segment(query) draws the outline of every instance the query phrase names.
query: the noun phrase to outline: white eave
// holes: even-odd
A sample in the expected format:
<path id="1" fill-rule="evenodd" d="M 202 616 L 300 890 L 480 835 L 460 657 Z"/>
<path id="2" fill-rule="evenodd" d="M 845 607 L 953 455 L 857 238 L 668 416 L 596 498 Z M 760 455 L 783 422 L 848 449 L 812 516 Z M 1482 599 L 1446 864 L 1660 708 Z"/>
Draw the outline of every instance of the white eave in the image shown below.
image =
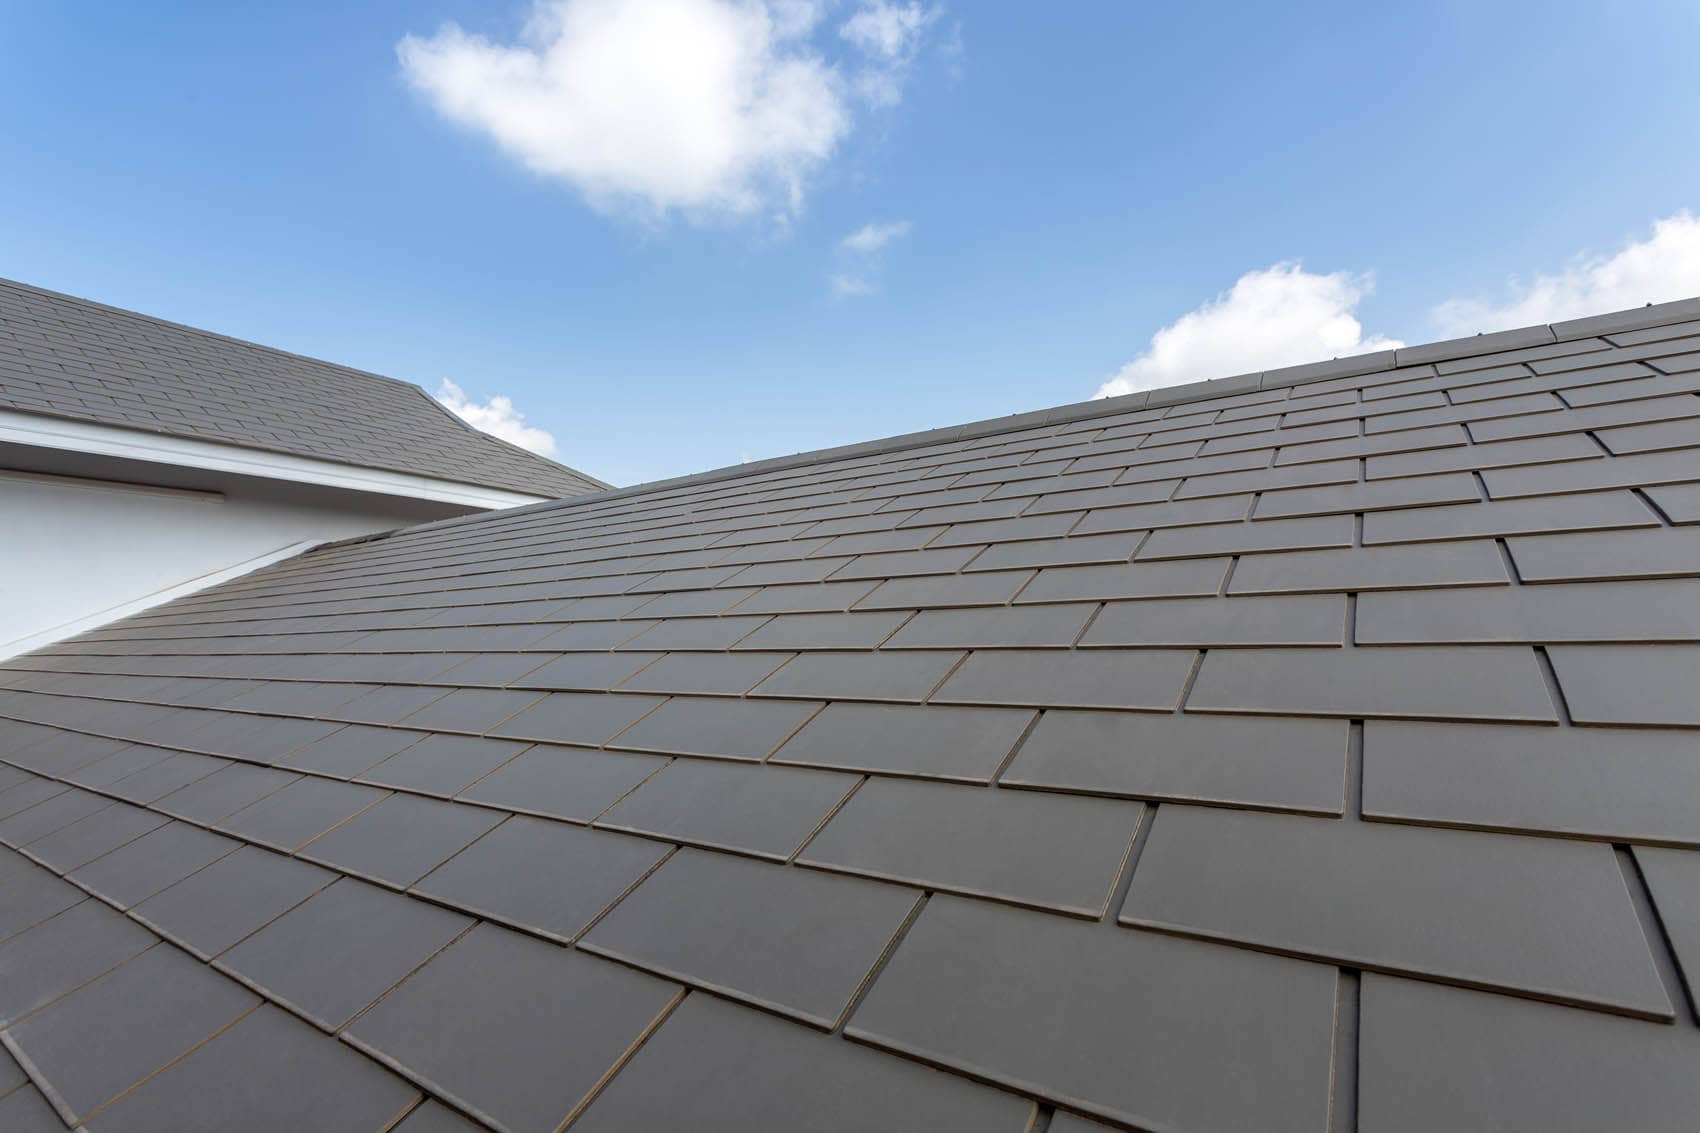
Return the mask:
<path id="1" fill-rule="evenodd" d="M 127 428 L 0 410 L 0 442 L 207 470 L 493 510 L 540 502 L 550 497 L 333 462 Z"/>

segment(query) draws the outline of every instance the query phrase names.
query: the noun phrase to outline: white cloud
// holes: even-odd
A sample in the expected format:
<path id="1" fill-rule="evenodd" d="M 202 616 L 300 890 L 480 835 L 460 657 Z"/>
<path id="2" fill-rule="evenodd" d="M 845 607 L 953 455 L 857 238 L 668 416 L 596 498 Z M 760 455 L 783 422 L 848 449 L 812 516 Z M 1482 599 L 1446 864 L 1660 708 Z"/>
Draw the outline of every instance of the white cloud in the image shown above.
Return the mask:
<path id="1" fill-rule="evenodd" d="M 1232 288 L 1154 333 L 1145 351 L 1100 386 L 1097 397 L 1115 396 L 1136 391 L 1397 347 L 1404 343 L 1380 336 L 1365 337 L 1354 310 L 1373 287 L 1372 277 L 1345 272 L 1317 274 L 1304 271 L 1297 260 L 1242 274 Z"/>
<path id="2" fill-rule="evenodd" d="M 868 60 L 854 75 L 854 85 L 858 94 L 874 106 L 894 106 L 900 101 L 902 88 L 919 49 L 926 30 L 941 14 L 940 10 L 917 3 L 892 3 L 887 0 L 864 0 L 862 7 L 840 26 L 839 35 L 863 52 Z"/>
<path id="3" fill-rule="evenodd" d="M 430 37 L 407 36 L 396 46 L 403 74 L 444 117 L 485 134 L 530 169 L 576 186 L 592 206 L 607 211 L 632 209 L 657 218 L 676 210 L 698 220 L 775 213 L 781 220 L 799 211 L 808 182 L 854 126 L 849 97 L 855 91 L 879 107 L 895 104 L 929 16 L 917 6 L 862 0 L 843 26 L 849 81 L 814 41 L 827 6 L 819 0 L 536 0 L 518 42 L 500 43 L 448 23 Z"/>
<path id="4" fill-rule="evenodd" d="M 907 234 L 912 225 L 907 220 L 894 222 L 871 222 L 847 236 L 841 242 L 841 247 L 853 252 L 867 254 L 878 252 L 891 242 Z"/>
<path id="5" fill-rule="evenodd" d="M 1459 337 L 1482 332 L 1547 323 L 1700 295 L 1700 218 L 1685 211 L 1655 222 L 1650 238 L 1631 243 L 1612 256 L 1582 255 L 1557 275 L 1537 275 L 1530 281 L 1511 280 L 1509 299 L 1498 303 L 1457 298 L 1438 305 L 1431 316 L 1442 337 Z"/>
<path id="6" fill-rule="evenodd" d="M 524 416 L 507 396 L 495 395 L 482 404 L 469 399 L 461 387 L 445 378 L 434 397 L 439 403 L 473 427 L 545 457 L 554 457 L 556 450 L 556 441 L 552 434 L 540 428 L 526 424 Z"/>
<path id="7" fill-rule="evenodd" d="M 839 243 L 840 258 L 844 263 L 844 268 L 828 277 L 834 296 L 846 298 L 870 294 L 877 290 L 876 280 L 882 265 L 884 250 L 893 242 L 908 234 L 912 223 L 906 221 L 870 222 L 843 238 Z"/>

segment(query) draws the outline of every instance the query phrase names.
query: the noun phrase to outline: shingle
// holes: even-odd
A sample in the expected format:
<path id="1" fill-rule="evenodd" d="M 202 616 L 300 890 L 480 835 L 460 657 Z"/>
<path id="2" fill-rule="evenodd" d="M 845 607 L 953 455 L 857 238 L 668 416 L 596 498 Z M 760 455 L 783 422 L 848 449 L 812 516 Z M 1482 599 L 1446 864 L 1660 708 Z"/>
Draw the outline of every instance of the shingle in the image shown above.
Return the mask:
<path id="1" fill-rule="evenodd" d="M 1547 650 L 1572 717 L 1577 723 L 1700 726 L 1700 647 L 1662 645 L 1658 646 L 1559 646 Z"/>
<path id="2" fill-rule="evenodd" d="M 399 793 L 382 800 L 368 810 L 307 844 L 298 852 L 300 856 L 351 873 L 402 888 L 412 884 L 500 822 L 503 815 L 485 808 L 455 804 Z"/>
<path id="3" fill-rule="evenodd" d="M 581 945 L 588 950 L 793 1016 L 826 1029 L 833 1026 L 917 902 L 918 892 L 884 884 L 750 861 L 733 856 L 686 849 L 670 858 L 589 932 Z"/>
<path id="4" fill-rule="evenodd" d="M 1349 731 L 1345 722 L 1263 717 L 1253 718 L 1215 717 L 1195 714 L 1151 715 L 1104 712 L 1047 711 L 999 781 L 1002 785 L 1128 797 L 1202 802 L 1329 814 L 1342 812 Z"/>
<path id="5" fill-rule="evenodd" d="M 140 902 L 239 848 L 239 842 L 185 823 L 173 821 L 83 866 L 72 874 L 77 883 L 109 902 L 123 909 Z"/>
<path id="6" fill-rule="evenodd" d="M 107 789 L 140 771 L 151 769 L 170 757 L 169 749 L 133 744 L 99 759 L 63 774 L 67 781 L 93 789 Z M 217 757 L 202 757 L 212 759 Z"/>
<path id="7" fill-rule="evenodd" d="M 1102 563 L 1123 563 L 1129 560 L 1146 532 L 1140 531 L 1052 540 L 991 545 L 963 569 L 970 572 L 1021 569 L 1059 565 Z"/>
<path id="8" fill-rule="evenodd" d="M 90 792 L 73 789 L 49 797 L 0 821 L 0 842 L 14 847 L 22 847 L 115 805 L 110 798 Z"/>
<path id="9" fill-rule="evenodd" d="M 1700 818 L 1689 803 L 1700 786 L 1700 765 L 1693 757 L 1693 742 L 1687 733 L 1644 729 L 1487 726 L 1370 721 L 1365 725 L 1363 807 L 1366 815 L 1430 824 L 1466 826 L 1494 830 L 1525 830 L 1614 841 L 1648 841 L 1700 845 Z"/>
<path id="10" fill-rule="evenodd" d="M 1648 488 L 1646 494 L 1657 508 L 1675 524 L 1689 524 L 1700 523 L 1700 486 L 1685 484 L 1673 486 Z"/>
<path id="11" fill-rule="evenodd" d="M 62 880 L 53 873 L 14 851 L 0 849 L 0 884 L 4 889 L 6 900 L 0 907 L 0 942 L 55 916 L 83 900 L 86 896 L 82 890 Z"/>
<path id="12" fill-rule="evenodd" d="M 269 999 L 292 1008 L 326 1031 L 334 1032 L 473 924 L 472 920 L 346 877 L 327 887 L 225 953 L 216 965 L 264 991 Z"/>
<path id="13" fill-rule="evenodd" d="M 857 783 L 855 776 L 815 770 L 684 759 L 672 762 L 598 819 L 597 825 L 784 860 L 810 836 Z"/>
<path id="14" fill-rule="evenodd" d="M 1195 661 L 1191 651 L 1100 650 L 1085 653 L 1011 650 L 975 652 L 958 668 L 932 698 L 938 703 L 1072 707 L 1138 708 L 1170 711 L 1179 705 L 1181 693 Z"/>
<path id="15" fill-rule="evenodd" d="M 0 818 L 6 818 L 23 812 L 50 798 L 67 793 L 71 789 L 66 784 L 43 778 L 32 778 L 0 792 Z"/>
<path id="16" fill-rule="evenodd" d="M 276 766 L 345 778 L 350 778 L 421 739 L 422 733 L 399 729 L 349 725 L 279 760 Z"/>
<path id="17" fill-rule="evenodd" d="M 989 781 L 1034 717 L 1032 712 L 998 708 L 913 707 L 877 704 L 835 703 L 826 707 L 773 755 L 770 762 L 984 782 Z"/>
<path id="18" fill-rule="evenodd" d="M 1407 476 L 1426 476 L 1438 473 L 1595 458 L 1600 456 L 1599 450 L 1585 437 L 1577 434 L 1472 444 L 1468 446 L 1372 456 L 1366 462 L 1366 475 L 1369 480 Z"/>
<path id="19" fill-rule="evenodd" d="M 1275 649 L 1212 651 L 1204 657 L 1186 706 L 1191 711 L 1368 717 L 1378 716 L 1556 722 L 1556 714 L 1532 649 L 1488 646 L 1463 648 Z"/>
<path id="20" fill-rule="evenodd" d="M 1013 597 L 1034 576 L 1028 571 L 1010 571 L 900 579 L 884 582 L 871 594 L 857 602 L 857 610 L 882 609 L 913 609 L 1002 605 Z"/>
<path id="21" fill-rule="evenodd" d="M 1490 496 L 1496 499 L 1547 496 L 1576 492 L 1595 492 L 1610 488 L 1682 483 L 1700 480 L 1700 453 L 1690 449 L 1532 467 L 1490 470 L 1482 474 Z"/>
<path id="22" fill-rule="evenodd" d="M 737 649 L 813 650 L 875 648 L 910 616 L 906 611 L 877 612 L 788 614 L 775 617 L 738 644 Z"/>
<path id="23" fill-rule="evenodd" d="M 604 743 L 661 704 L 661 697 L 614 694 L 561 692 L 551 694 L 496 729 L 492 735 L 521 739 L 595 746 Z M 517 753 L 518 745 L 514 749 L 499 763 Z"/>
<path id="24" fill-rule="evenodd" d="M 864 784 L 809 843 L 798 860 L 805 864 L 1093 917 L 1102 915 L 1141 815 L 1140 806 L 1117 801 L 891 779 L 873 779 Z"/>
<path id="25" fill-rule="evenodd" d="M 295 773 L 240 764 L 233 764 L 153 801 L 152 805 L 163 812 L 203 824 L 210 824 L 267 796 L 301 778 Z"/>
<path id="26" fill-rule="evenodd" d="M 653 842 L 537 818 L 516 815 L 419 881 L 414 891 L 465 910 L 564 941 L 572 939 L 659 862 L 667 849 Z"/>
<path id="27" fill-rule="evenodd" d="M 818 703 L 744 699 L 679 697 L 670 700 L 623 732 L 612 742 L 616 747 L 665 753 L 757 760 L 763 759 L 810 718 L 819 707 Z"/>
<path id="28" fill-rule="evenodd" d="M 366 809 L 385 795 L 383 791 L 370 787 L 317 778 L 302 778 L 259 801 L 222 819 L 214 825 L 221 831 L 287 851 L 293 850 Z"/>
<path id="29" fill-rule="evenodd" d="M 107 971 L 157 942 L 155 936 L 96 900 L 85 900 L 7 939 L 0 947 L 0 1026 L 14 1026 L 18 1020 Z"/>
<path id="30" fill-rule="evenodd" d="M 166 816 L 138 807 L 116 803 L 28 844 L 26 853 L 58 872 L 67 873 L 171 821 Z"/>
<path id="31" fill-rule="evenodd" d="M 1700 854 L 1693 851 L 1636 846 L 1632 852 L 1651 894 L 1660 922 L 1669 938 L 1682 972 L 1691 1004 L 1700 998 Z"/>
<path id="32" fill-rule="evenodd" d="M 642 650 L 720 650 L 728 648 L 771 620 L 765 616 L 725 616 L 714 618 L 699 617 L 677 618 L 657 623 L 619 648 Z"/>
<path id="33" fill-rule="evenodd" d="M 1018 597 L 1018 603 L 1214 595 L 1219 592 L 1230 562 L 1227 558 L 1204 558 L 1169 562 L 1137 562 L 1128 564 L 1067 566 L 1043 569 Z"/>
<path id="34" fill-rule="evenodd" d="M 382 687 L 324 714 L 327 719 L 370 724 L 393 724 L 444 696 L 449 689 L 397 685 Z"/>
<path id="35" fill-rule="evenodd" d="M 1371 480 L 1366 483 L 1284 489 L 1262 493 L 1253 515 L 1258 520 L 1327 515 L 1344 512 L 1366 512 L 1409 507 L 1464 503 L 1480 500 L 1480 491 L 1473 476 L 1466 473 L 1445 474 L 1386 480 Z"/>
<path id="36" fill-rule="evenodd" d="M 1575 496 L 1557 496 L 1519 500 L 1499 500 L 1476 504 L 1374 513 L 1364 516 L 1363 540 L 1365 544 L 1391 544 L 1598 529 L 1650 527 L 1659 525 L 1656 517 L 1629 492 L 1596 492 Z"/>
<path id="37" fill-rule="evenodd" d="M 1613 852 L 1608 845 L 1210 808 L 1163 806 L 1156 816 L 1121 916 L 1123 923 L 1240 943 L 1269 950 L 1606 1008 L 1656 1018 L 1672 1013 Z"/>
<path id="38" fill-rule="evenodd" d="M 791 654 L 750 652 L 734 654 L 669 654 L 622 683 L 620 691 L 673 694 L 743 695 L 791 658 Z"/>
<path id="39" fill-rule="evenodd" d="M 949 609 L 926 610 L 917 614 L 884 644 L 883 649 L 953 649 L 1067 646 L 1074 642 L 1095 611 L 1095 605 L 1034 605 L 1014 608 Z"/>
<path id="40" fill-rule="evenodd" d="M 1692 1028 L 1664 1026 L 1586 1011 L 1366 973 L 1362 984 L 1359 1031 L 1358 1128 L 1398 1133 L 1422 1133 L 1442 1129 L 1537 1129 L 1547 1133 L 1592 1133 L 1606 1128 L 1674 1132 L 1687 1126 L 1700 1104 L 1700 1077 L 1690 1072 L 1700 1052 Z"/>
<path id="41" fill-rule="evenodd" d="M 89 1123 L 90 1133 L 213 1133 L 239 1128 L 254 1133 L 278 1133 L 306 1129 L 331 1133 L 364 1133 L 385 1128 L 415 1103 L 418 1091 L 345 1046 L 272 1007 L 264 1006 L 117 1101 Z"/>
<path id="42" fill-rule="evenodd" d="M 1252 502 L 1251 495 L 1232 495 L 1159 503 L 1136 504 L 1128 506 L 1102 508 L 1090 511 L 1073 530 L 1077 536 L 1138 530 L 1179 528 L 1194 525 L 1212 525 L 1246 518 Z"/>
<path id="43" fill-rule="evenodd" d="M 1515 588 L 1511 590 L 1458 590 L 1372 594 L 1359 598 L 1356 639 L 1361 644 L 1540 642 L 1700 641 L 1700 580 L 1661 580 L 1619 583 L 1606 582 Z"/>
<path id="44" fill-rule="evenodd" d="M 106 789 L 111 793 L 139 803 L 148 803 L 228 766 L 231 762 L 222 758 L 189 753 L 171 753 L 161 760 L 109 784 Z"/>
<path id="45" fill-rule="evenodd" d="M 1353 542 L 1353 517 L 1348 514 L 1290 519 L 1223 524 L 1183 529 L 1154 531 L 1137 553 L 1136 561 L 1142 563 L 1150 560 L 1192 558 L 1261 552 L 1350 546 Z"/>
<path id="46" fill-rule="evenodd" d="M 568 653 L 533 670 L 513 683 L 517 687 L 544 689 L 606 691 L 656 660 L 661 654 Z"/>
<path id="47" fill-rule="evenodd" d="M 364 770 L 357 777 L 360 782 L 448 797 L 454 795 L 525 750 L 527 744 L 454 735 L 429 735 L 418 742 Z"/>
<path id="48" fill-rule="evenodd" d="M 1346 612 L 1344 596 L 1317 596 L 1182 599 L 1109 603 L 1079 641 L 1081 646 L 1191 646 L 1326 645 L 1342 643 Z"/>
<path id="49" fill-rule="evenodd" d="M 168 945 L 156 945 L 12 1028 L 8 1034 L 61 1104 L 79 1121 L 219 1031 L 256 1005 L 259 999 Z"/>
<path id="50" fill-rule="evenodd" d="M 536 745 L 466 789 L 460 798 L 517 811 L 587 822 L 635 787 L 667 761 L 657 757 Z"/>
<path id="51" fill-rule="evenodd" d="M 871 579 L 851 582 L 834 582 L 764 587 L 737 606 L 736 613 L 753 613 L 830 612 L 846 610 L 870 591 L 876 585 Z"/>
<path id="52" fill-rule="evenodd" d="M 1061 918 L 939 895 L 930 900 L 855 1013 L 846 1032 L 854 1038 L 1126 1123 L 1148 1127 L 1270 1133 L 1314 1131 L 1327 1125 L 1336 972 L 1322 965 L 1151 934 L 1071 923 Z"/>
<path id="53" fill-rule="evenodd" d="M 958 652 L 907 652 L 899 653 L 814 653 L 799 655 L 753 689 L 756 696 L 875 700 L 919 703 L 926 698 L 963 655 Z"/>
<path id="54" fill-rule="evenodd" d="M 561 1127 L 674 1000 L 675 986 L 614 964 L 483 924 L 429 962 L 349 1029 L 353 1041 L 485 1122 L 516 1133 L 551 1133 Z"/>
<path id="55" fill-rule="evenodd" d="M 1250 594 L 1364 591 L 1480 585 L 1504 585 L 1509 581 L 1500 551 L 1491 541 L 1403 545 L 1396 548 L 1364 547 L 1249 555 L 1238 560 L 1227 590 L 1232 595 Z"/>
<path id="56" fill-rule="evenodd" d="M 1635 532 L 1583 533 L 1509 539 L 1507 545 L 1524 582 L 1553 582 L 1700 575 L 1700 531 L 1661 529 Z"/>
<path id="57" fill-rule="evenodd" d="M 255 847 L 243 847 L 134 906 L 136 918 L 205 959 L 215 956 L 334 880 L 336 875 L 318 867 Z"/>
<path id="58" fill-rule="evenodd" d="M 62 1133 L 65 1127 L 64 1122 L 34 1085 L 25 1085 L 0 1097 L 0 1126 L 12 1133 Z"/>
<path id="59" fill-rule="evenodd" d="M 786 1133 L 805 1128 L 817 1133 L 858 1133 L 865 1130 L 926 1130 L 932 1133 L 1020 1133 L 1029 1127 L 1031 1104 L 1014 1096 L 832 1037 L 815 1035 L 798 1026 L 706 996 L 689 995 L 573 1126 L 583 1133 L 606 1133 L 688 1127 L 705 1133 Z"/>

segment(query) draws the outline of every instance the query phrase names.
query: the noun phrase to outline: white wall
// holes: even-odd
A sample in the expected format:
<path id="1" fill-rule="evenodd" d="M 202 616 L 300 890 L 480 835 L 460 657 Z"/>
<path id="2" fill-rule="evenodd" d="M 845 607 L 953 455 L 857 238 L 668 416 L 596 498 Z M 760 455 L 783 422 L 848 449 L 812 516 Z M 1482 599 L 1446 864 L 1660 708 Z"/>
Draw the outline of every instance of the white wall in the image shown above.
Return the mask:
<path id="1" fill-rule="evenodd" d="M 74 634 L 229 575 L 255 568 L 280 552 L 299 553 L 303 546 L 465 513 L 469 508 L 241 477 L 201 480 L 197 490 L 134 486 L 26 472 L 0 471 L 0 659 Z"/>

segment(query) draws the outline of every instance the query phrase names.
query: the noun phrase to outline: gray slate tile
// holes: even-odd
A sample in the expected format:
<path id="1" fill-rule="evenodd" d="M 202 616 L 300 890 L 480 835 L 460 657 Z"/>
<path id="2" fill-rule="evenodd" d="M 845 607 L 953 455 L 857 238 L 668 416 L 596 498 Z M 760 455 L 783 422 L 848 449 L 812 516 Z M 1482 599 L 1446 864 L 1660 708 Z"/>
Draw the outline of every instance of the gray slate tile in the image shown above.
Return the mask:
<path id="1" fill-rule="evenodd" d="M 1124 563 L 1130 560 L 1145 531 L 1089 536 L 1077 536 L 1064 539 L 996 544 L 990 546 L 964 569 L 968 572 L 1013 570 L 1062 565 L 1105 563 Z"/>
<path id="2" fill-rule="evenodd" d="M 557 692 L 549 695 L 494 730 L 492 735 L 517 739 L 596 746 L 604 743 L 661 704 L 662 697 L 569 692 Z"/>
<path id="3" fill-rule="evenodd" d="M 1157 935 L 1075 923 L 1057 917 L 940 895 L 930 900 L 853 1016 L 846 1031 L 851 1037 L 1124 1123 L 1156 1128 L 1223 1130 L 1227 1133 L 1309 1133 L 1327 1126 L 1335 993 L 1335 969 L 1292 959 Z"/>
<path id="4" fill-rule="evenodd" d="M 770 762 L 860 771 L 901 774 L 976 782 L 988 782 L 1032 721 L 1034 712 L 1011 709 L 836 703 L 828 705 L 772 756 Z"/>
<path id="5" fill-rule="evenodd" d="M 1065 653 L 1011 650 L 975 652 L 956 670 L 933 697 L 933 702 L 1006 706 L 1095 707 L 1171 710 L 1178 706 L 1181 693 L 1194 664 L 1194 653 L 1176 650 L 1109 650 Z"/>
<path id="6" fill-rule="evenodd" d="M 821 705 L 817 703 L 749 699 L 677 697 L 670 700 L 623 732 L 610 743 L 619 748 L 654 752 L 754 760 L 763 759 L 809 719 Z"/>
<path id="7" fill-rule="evenodd" d="M 1224 717 L 1195 714 L 1150 715 L 1112 712 L 1048 711 L 1030 734 L 999 782 L 1006 786 L 1124 797 L 1188 801 L 1333 815 L 1342 813 L 1346 771 L 1348 728 L 1346 722 L 1270 717 Z"/>
<path id="8" fill-rule="evenodd" d="M 1448 648 L 1298 649 L 1218 650 L 1206 654 L 1187 701 L 1188 711 L 1365 717 L 1402 716 L 1421 718 L 1557 722 L 1557 716 L 1532 649 L 1488 646 Z"/>
<path id="9" fill-rule="evenodd" d="M 567 653 L 513 681 L 513 687 L 546 690 L 606 691 L 658 659 L 662 655 L 654 653 Z"/>
<path id="10" fill-rule="evenodd" d="M 1655 527 L 1659 521 L 1646 506 L 1628 492 L 1593 492 L 1581 495 L 1511 500 L 1494 500 L 1483 503 L 1371 513 L 1364 516 L 1363 539 L 1364 545 L 1413 543 L 1569 531 Z"/>
<path id="11" fill-rule="evenodd" d="M 871 700 L 919 703 L 927 697 L 964 654 L 931 651 L 906 653 L 815 653 L 799 655 L 753 689 L 755 695 L 793 698 Z"/>
<path id="12" fill-rule="evenodd" d="M 573 939 L 665 857 L 667 848 L 654 842 L 526 816 L 514 816 L 422 879 L 413 891 L 473 913 L 565 941 Z"/>
<path id="13" fill-rule="evenodd" d="M 96 900 L 85 900 L 0 943 L 0 1027 L 13 1026 L 23 1017 L 98 976 L 154 944 L 155 936 Z"/>
<path id="14" fill-rule="evenodd" d="M 750 653 L 726 654 L 668 654 L 620 685 L 620 691 L 670 694 L 741 695 L 749 691 L 791 658 L 791 653 Z"/>
<path id="15" fill-rule="evenodd" d="M 1346 609 L 1343 595 L 1306 595 L 1285 597 L 1208 598 L 1108 603 L 1080 640 L 1080 646 L 1178 646 L 1337 645 L 1343 641 Z"/>
<path id="16" fill-rule="evenodd" d="M 831 1029 L 918 901 L 918 891 L 686 848 L 673 856 L 608 913 L 581 941 L 582 948 Z"/>
<path id="17" fill-rule="evenodd" d="M 1644 846 L 1635 846 L 1632 852 L 1650 890 L 1660 923 L 1668 936 L 1682 973 L 1691 1005 L 1700 1000 L 1700 852 Z"/>
<path id="18" fill-rule="evenodd" d="M 414 1104 L 418 1090 L 354 1051 L 274 1007 L 265 1005 L 118 1101 L 89 1122 L 90 1133 L 208 1133 L 236 1129 L 260 1133 L 285 1133 L 309 1129 L 324 1133 L 369 1133 L 386 1128 Z"/>
<path id="19" fill-rule="evenodd" d="M 1266 519 L 1254 522 L 1229 523 L 1191 528 L 1154 531 L 1137 553 L 1136 562 L 1169 559 L 1193 558 L 1264 552 L 1352 546 L 1354 519 L 1349 515 L 1326 515 L 1292 519 Z"/>
<path id="20" fill-rule="evenodd" d="M 63 1133 L 66 1124 L 34 1085 L 25 1085 L 0 1097 L 0 1127 L 11 1133 Z"/>
<path id="21" fill-rule="evenodd" d="M 527 743 L 453 735 L 428 735 L 419 741 L 359 773 L 356 778 L 361 783 L 451 797 L 527 749 Z"/>
<path id="22" fill-rule="evenodd" d="M 120 908 L 129 908 L 239 848 L 240 842 L 182 822 L 173 821 L 77 869 L 70 875 L 78 884 Z"/>
<path id="23" fill-rule="evenodd" d="M 395 728 L 382 728 L 363 725 L 350 725 L 279 760 L 276 767 L 317 773 L 345 779 L 352 778 L 368 768 L 424 738 L 425 733 Z"/>
<path id="24" fill-rule="evenodd" d="M 204 824 L 211 824 L 299 780 L 302 776 L 292 772 L 235 763 L 153 801 L 152 807 L 173 816 Z"/>
<path id="25" fill-rule="evenodd" d="M 1568 534 L 1509 539 L 1507 544 L 1521 578 L 1530 583 L 1686 576 L 1700 575 L 1700 530 L 1662 528 L 1648 531 Z"/>
<path id="26" fill-rule="evenodd" d="M 624 1133 L 631 1130 L 693 1130 L 702 1133 L 860 1133 L 867 1130 L 922 1133 L 1025 1133 L 1032 1104 L 1015 1096 L 833 1037 L 812 1034 L 800 1026 L 703 995 L 691 994 L 574 1124 L 577 1133 Z"/>
<path id="27" fill-rule="evenodd" d="M 1597 844 L 1399 825 L 1276 815 L 1225 809 L 1165 806 L 1156 815 L 1120 919 L 1124 923 L 1228 941 L 1283 952 L 1665 1019 L 1672 1011 L 1611 848 Z"/>
<path id="28" fill-rule="evenodd" d="M 1594 1133 L 1605 1128 L 1670 1133 L 1685 1128 L 1700 1105 L 1700 1077 L 1691 1072 L 1700 1051 L 1692 1028 L 1665 1026 L 1593 1012 L 1368 973 L 1363 977 L 1359 1023 L 1358 1128 L 1389 1133 L 1425 1133 L 1440 1129 L 1526 1129 L 1554 1133 Z"/>
<path id="29" fill-rule="evenodd" d="M 680 758 L 666 767 L 599 818 L 596 825 L 783 860 L 793 854 L 858 782 L 855 776 L 807 769 Z"/>
<path id="30" fill-rule="evenodd" d="M 970 609 L 922 610 L 883 644 L 884 649 L 932 649 L 1066 647 L 1073 643 L 1096 610 L 1092 604 L 1074 604 Z"/>
<path id="31" fill-rule="evenodd" d="M 203 958 L 214 957 L 336 879 L 330 871 L 259 848 L 243 847 L 137 904 L 132 912 L 140 921 Z"/>
<path id="32" fill-rule="evenodd" d="M 1689 726 L 1700 726 L 1700 647 L 1685 645 L 1633 646 L 1605 645 L 1597 646 L 1556 646 L 1547 650 L 1572 718 L 1578 723 Z"/>
<path id="33" fill-rule="evenodd" d="M 65 1111 L 79 1121 L 210 1037 L 259 1003 L 259 998 L 168 944 L 157 944 L 12 1028 L 9 1035 Z"/>
<path id="34" fill-rule="evenodd" d="M 1114 800 L 878 778 L 863 785 L 802 851 L 799 863 L 1095 918 L 1103 914 L 1143 811 L 1140 805 Z"/>
<path id="35" fill-rule="evenodd" d="M 255 803 L 220 820 L 215 826 L 220 831 L 286 851 L 292 851 L 321 834 L 365 810 L 387 794 L 380 789 L 332 780 L 304 777 Z"/>
<path id="36" fill-rule="evenodd" d="M 0 905 L 0 942 L 53 917 L 85 899 L 84 891 L 62 880 L 51 871 L 10 850 L 0 850 L 0 884 L 6 899 Z"/>
<path id="37" fill-rule="evenodd" d="M 466 789 L 459 798 L 516 811 L 587 823 L 666 763 L 665 759 L 653 756 L 536 745 Z"/>
<path id="38" fill-rule="evenodd" d="M 171 821 L 167 816 L 123 803 L 114 804 L 28 844 L 27 851 L 32 857 L 63 875 Z"/>
<path id="39" fill-rule="evenodd" d="M 465 917 L 346 877 L 325 888 L 222 955 L 215 965 L 265 992 L 267 998 L 292 1008 L 326 1031 L 335 1032 L 475 922 Z"/>
<path id="40" fill-rule="evenodd" d="M 354 1042 L 488 1124 L 513 1133 L 555 1133 L 676 997 L 676 986 L 612 963 L 489 925 L 481 925 L 428 963 L 348 1030 Z"/>
<path id="41" fill-rule="evenodd" d="M 1370 594 L 1359 597 L 1356 638 L 1359 644 L 1415 644 L 1438 643 L 1700 641 L 1700 580 L 1658 580 L 1518 587 L 1510 590 L 1458 590 Z"/>
<path id="42" fill-rule="evenodd" d="M 1458 586 L 1503 586 L 1509 582 L 1503 559 L 1495 543 L 1484 540 L 1377 547 L 1361 547 L 1250 555 L 1240 558 L 1228 587 L 1229 594 L 1360 592 L 1393 589 L 1423 589 Z"/>
<path id="43" fill-rule="evenodd" d="M 302 847 L 298 856 L 400 888 L 408 887 L 502 821 L 502 813 L 490 809 L 397 793 L 383 800 L 365 812 Z"/>

